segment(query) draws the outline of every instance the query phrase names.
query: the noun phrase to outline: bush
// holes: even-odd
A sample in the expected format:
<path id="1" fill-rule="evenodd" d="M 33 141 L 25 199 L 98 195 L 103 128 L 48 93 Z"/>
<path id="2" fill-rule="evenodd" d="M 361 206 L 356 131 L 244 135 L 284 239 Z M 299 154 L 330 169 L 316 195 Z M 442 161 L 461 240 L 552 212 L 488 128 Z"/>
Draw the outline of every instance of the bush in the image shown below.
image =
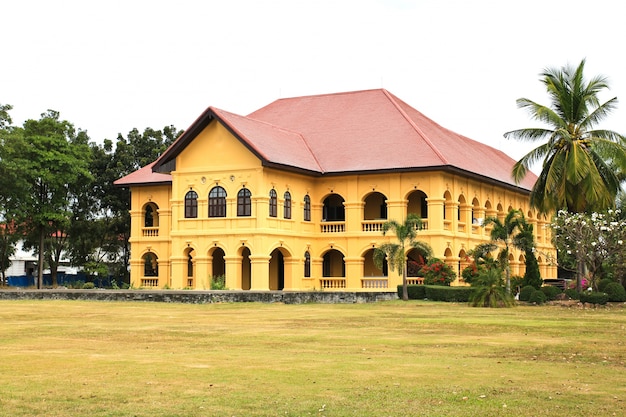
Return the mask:
<path id="1" fill-rule="evenodd" d="M 438 285 L 449 286 L 452 281 L 456 278 L 456 274 L 452 268 L 443 261 L 437 258 L 431 258 L 426 265 L 423 266 L 421 271 L 424 275 L 424 285 Z"/>
<path id="2" fill-rule="evenodd" d="M 528 285 L 523 287 L 520 291 L 519 296 L 519 300 L 521 301 L 525 301 L 525 302 L 529 301 L 530 297 L 533 292 L 537 290 L 534 286 L 530 285 Z"/>
<path id="3" fill-rule="evenodd" d="M 604 292 L 608 295 L 608 300 L 612 302 L 626 302 L 626 290 L 620 283 L 616 282 L 611 282 L 604 288 Z"/>
<path id="4" fill-rule="evenodd" d="M 543 304 L 547 301 L 547 297 L 545 293 L 543 291 L 539 290 L 534 290 L 531 294 L 529 298 L 529 303 L 540 305 Z"/>
<path id="5" fill-rule="evenodd" d="M 606 293 L 602 292 L 589 292 L 585 291 L 580 294 L 580 301 L 584 303 L 593 304 L 605 305 L 609 301 L 609 297 Z"/>
<path id="6" fill-rule="evenodd" d="M 600 280 L 597 286 L 598 291 L 601 292 L 606 292 L 605 290 L 608 285 L 615 282 L 615 281 L 609 278 L 604 278 Z"/>
<path id="7" fill-rule="evenodd" d="M 211 278 L 210 287 L 211 290 L 225 290 L 226 288 L 225 281 L 225 277 L 224 275 L 220 275 Z"/>
<path id="8" fill-rule="evenodd" d="M 580 298 L 580 293 L 575 289 L 569 288 L 565 290 L 565 293 L 570 299 L 575 300 L 579 300 Z"/>
<path id="9" fill-rule="evenodd" d="M 563 292 L 556 286 L 547 285 L 543 286 L 539 289 L 546 295 L 548 301 L 552 301 L 556 300 L 557 295 Z"/>
<path id="10" fill-rule="evenodd" d="M 432 301 L 455 302 L 469 302 L 473 290 L 471 287 L 456 287 L 434 286 L 425 286 L 425 298 Z"/>
<path id="11" fill-rule="evenodd" d="M 408 298 L 411 299 L 422 300 L 426 298 L 425 293 L 425 285 L 407 285 Z M 398 285 L 397 290 L 399 298 L 402 299 L 402 285 Z"/>
<path id="12" fill-rule="evenodd" d="M 92 282 L 85 282 L 82 287 L 84 289 L 93 289 L 95 288 L 95 284 Z"/>

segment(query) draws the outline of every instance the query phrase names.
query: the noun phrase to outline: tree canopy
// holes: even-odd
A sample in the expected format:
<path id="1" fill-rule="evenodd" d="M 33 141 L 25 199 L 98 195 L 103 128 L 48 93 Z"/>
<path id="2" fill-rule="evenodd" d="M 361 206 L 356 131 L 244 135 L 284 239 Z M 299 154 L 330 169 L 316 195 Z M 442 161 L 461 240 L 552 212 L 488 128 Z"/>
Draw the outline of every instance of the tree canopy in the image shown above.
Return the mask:
<path id="1" fill-rule="evenodd" d="M 612 98 L 602 104 L 599 95 L 610 86 L 606 77 L 596 76 L 587 81 L 584 76 L 585 59 L 577 67 L 567 66 L 558 69 L 548 68 L 541 73 L 541 78 L 550 99 L 550 105 L 541 105 L 527 98 L 517 99 L 518 108 L 527 110 L 533 119 L 543 123 L 545 127 L 527 128 L 510 131 L 503 134 L 506 138 L 542 143 L 524 156 L 515 164 L 512 173 L 515 180 L 519 182 L 536 162 L 542 161 L 542 169 L 530 195 L 530 205 L 543 213 L 564 209 L 573 212 L 589 212 L 603 210 L 613 206 L 620 187 L 620 172 L 626 171 L 626 138 L 615 131 L 598 128 L 599 124 L 616 108 L 618 98 Z"/>

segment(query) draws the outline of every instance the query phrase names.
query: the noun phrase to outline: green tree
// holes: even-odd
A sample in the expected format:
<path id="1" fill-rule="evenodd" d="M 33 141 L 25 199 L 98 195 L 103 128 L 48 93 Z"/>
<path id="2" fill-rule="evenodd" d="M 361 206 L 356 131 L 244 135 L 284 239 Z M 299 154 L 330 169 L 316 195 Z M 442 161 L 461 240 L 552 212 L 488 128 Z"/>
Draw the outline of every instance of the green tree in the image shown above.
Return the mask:
<path id="1" fill-rule="evenodd" d="M 503 286 L 502 271 L 500 268 L 491 268 L 482 270 L 474 280 L 472 284 L 474 290 L 470 299 L 470 305 L 477 307 L 511 307 L 514 303 L 513 298 L 508 290 Z"/>
<path id="2" fill-rule="evenodd" d="M 537 289 L 541 287 L 543 283 L 540 273 L 538 262 L 535 253 L 534 226 L 526 221 L 526 220 L 522 212 L 517 225 L 519 232 L 513 238 L 513 245 L 524 252 L 525 262 L 525 271 L 521 286 L 525 286 L 530 285 Z"/>
<path id="3" fill-rule="evenodd" d="M 58 112 L 51 110 L 42 114 L 40 120 L 27 120 L 19 131 L 20 135 L 13 135 L 7 158 L 6 173 L 14 184 L 12 197 L 15 202 L 11 208 L 20 225 L 26 226 L 27 238 L 38 251 L 38 263 L 37 286 L 41 288 L 42 282 L 46 239 L 51 239 L 54 235 L 65 234 L 71 220 L 72 206 L 76 201 L 75 186 L 89 178 L 88 165 L 90 157 L 86 143 L 87 138 L 84 132 L 78 134 L 71 123 L 60 119 Z"/>
<path id="4" fill-rule="evenodd" d="M 483 223 L 483 227 L 492 226 L 490 232 L 490 237 L 493 242 L 503 244 L 504 246 L 499 253 L 498 257 L 501 267 L 504 269 L 506 277 L 506 291 L 510 294 L 511 290 L 510 275 L 511 277 L 510 269 L 509 256 L 511 248 L 513 245 L 513 238 L 515 233 L 518 228 L 521 219 L 523 215 L 519 210 L 511 209 L 503 221 L 496 217 L 487 217 Z"/>
<path id="5" fill-rule="evenodd" d="M 572 212 L 584 212 L 601 211 L 613 206 L 621 184 L 617 172 L 626 166 L 625 137 L 611 130 L 598 129 L 597 125 L 605 119 L 616 107 L 617 99 L 613 98 L 601 104 L 599 94 L 609 87 L 606 77 L 597 76 L 588 81 L 583 76 L 585 59 L 575 68 L 568 66 L 558 69 L 545 69 L 540 78 L 547 90 L 551 103 L 547 107 L 526 98 L 517 99 L 518 107 L 527 110 L 532 118 L 547 125 L 547 127 L 518 129 L 505 133 L 504 137 L 533 142 L 545 142 L 524 156 L 514 165 L 512 175 L 517 182 L 521 181 L 534 163 L 542 161 L 542 169 L 530 195 L 530 205 L 544 214 L 562 209 Z"/>
<path id="6" fill-rule="evenodd" d="M 412 213 L 407 216 L 403 224 L 393 220 L 389 220 L 383 223 L 382 230 L 383 236 L 390 232 L 394 233 L 397 239 L 397 243 L 385 243 L 376 248 L 374 252 L 374 262 L 377 267 L 382 269 L 383 263 L 387 261 L 390 269 L 393 270 L 397 269 L 402 276 L 403 280 L 403 293 L 402 297 L 404 301 L 408 300 L 406 264 L 406 253 L 412 249 L 416 249 L 425 257 L 429 257 L 432 253 L 432 249 L 427 243 L 416 240 L 417 236 L 417 232 L 421 227 L 422 223 L 420 217 Z"/>

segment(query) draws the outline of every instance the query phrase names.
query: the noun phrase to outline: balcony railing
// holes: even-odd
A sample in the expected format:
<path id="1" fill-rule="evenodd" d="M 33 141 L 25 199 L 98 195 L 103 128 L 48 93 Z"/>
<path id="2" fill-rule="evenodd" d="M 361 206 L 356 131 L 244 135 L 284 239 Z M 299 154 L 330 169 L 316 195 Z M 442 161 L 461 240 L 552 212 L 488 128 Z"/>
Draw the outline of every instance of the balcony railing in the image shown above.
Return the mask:
<path id="1" fill-rule="evenodd" d="M 362 223 L 362 231 L 365 232 L 376 232 L 381 233 L 382 231 L 382 227 L 384 223 L 387 220 L 364 220 Z"/>
<path id="2" fill-rule="evenodd" d="M 145 237 L 158 237 L 159 235 L 159 228 L 157 227 L 146 227 L 142 228 L 142 236 Z"/>
<path id="3" fill-rule="evenodd" d="M 407 277 L 407 285 L 423 285 L 424 281 L 424 278 L 422 277 Z"/>
<path id="4" fill-rule="evenodd" d="M 361 279 L 361 288 L 373 289 L 382 288 L 388 288 L 388 282 L 387 278 L 365 278 Z"/>
<path id="5" fill-rule="evenodd" d="M 144 287 L 158 287 L 158 278 L 142 278 L 141 281 L 141 286 Z"/>
<path id="6" fill-rule="evenodd" d="M 345 222 L 341 221 L 342 222 L 322 222 L 321 225 L 321 232 L 324 233 L 336 233 L 345 232 Z"/>
<path id="7" fill-rule="evenodd" d="M 337 289 L 346 288 L 346 282 L 345 278 L 324 278 L 320 279 L 320 287 L 323 289 Z"/>

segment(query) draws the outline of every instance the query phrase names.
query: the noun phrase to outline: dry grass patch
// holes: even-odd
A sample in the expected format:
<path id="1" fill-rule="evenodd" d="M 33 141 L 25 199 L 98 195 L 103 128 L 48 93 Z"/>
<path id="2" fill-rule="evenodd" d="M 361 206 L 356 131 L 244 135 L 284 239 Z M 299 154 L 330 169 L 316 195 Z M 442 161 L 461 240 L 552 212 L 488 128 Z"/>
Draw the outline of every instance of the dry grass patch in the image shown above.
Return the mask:
<path id="1" fill-rule="evenodd" d="M 207 305 L 46 301 L 4 301 L 0 303 L 0 416 L 308 416 L 555 416 L 570 415 L 603 416 L 626 414 L 625 363 L 626 310 L 620 309 L 579 310 L 550 306 L 489 310 L 451 304 L 419 302 L 342 305 L 221 304 Z"/>

